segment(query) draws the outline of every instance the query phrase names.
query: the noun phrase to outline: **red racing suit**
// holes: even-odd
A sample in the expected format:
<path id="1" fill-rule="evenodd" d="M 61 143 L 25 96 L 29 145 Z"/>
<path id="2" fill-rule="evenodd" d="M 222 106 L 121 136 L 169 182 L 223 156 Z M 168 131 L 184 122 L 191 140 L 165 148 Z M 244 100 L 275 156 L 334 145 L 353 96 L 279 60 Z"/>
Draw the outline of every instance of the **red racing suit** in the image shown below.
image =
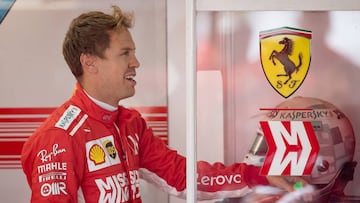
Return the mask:
<path id="1" fill-rule="evenodd" d="M 152 129 L 147 127 L 145 121 L 137 111 L 119 106 L 116 111 L 107 111 L 93 102 L 77 83 L 73 96 L 55 111 L 51 115 L 24 144 L 21 158 L 23 170 L 32 191 L 31 202 L 41 203 L 46 202 L 55 202 L 59 203 L 66 202 L 76 203 L 84 200 L 88 203 L 100 202 L 104 203 L 131 202 L 141 202 L 139 187 L 141 177 L 170 194 L 185 198 L 186 180 L 186 159 L 175 151 L 168 148 L 160 139 L 153 135 Z M 241 163 L 225 166 L 219 163 L 211 164 L 200 160 L 197 166 L 198 178 L 198 199 L 208 199 L 230 197 L 237 197 L 249 193 L 251 184 L 267 184 L 266 179 L 258 175 L 259 167 L 252 166 Z"/>

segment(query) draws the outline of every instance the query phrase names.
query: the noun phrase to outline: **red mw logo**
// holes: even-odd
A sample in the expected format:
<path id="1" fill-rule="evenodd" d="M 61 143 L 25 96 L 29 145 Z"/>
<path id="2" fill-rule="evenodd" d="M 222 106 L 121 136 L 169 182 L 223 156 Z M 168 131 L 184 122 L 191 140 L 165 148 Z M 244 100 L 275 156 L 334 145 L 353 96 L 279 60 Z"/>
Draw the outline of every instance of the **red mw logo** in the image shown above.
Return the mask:
<path id="1" fill-rule="evenodd" d="M 291 175 L 295 176 L 310 175 L 314 166 L 319 150 L 319 145 L 310 121 L 260 121 L 260 125 L 263 131 L 268 148 L 264 164 L 260 172 L 261 175 Z"/>

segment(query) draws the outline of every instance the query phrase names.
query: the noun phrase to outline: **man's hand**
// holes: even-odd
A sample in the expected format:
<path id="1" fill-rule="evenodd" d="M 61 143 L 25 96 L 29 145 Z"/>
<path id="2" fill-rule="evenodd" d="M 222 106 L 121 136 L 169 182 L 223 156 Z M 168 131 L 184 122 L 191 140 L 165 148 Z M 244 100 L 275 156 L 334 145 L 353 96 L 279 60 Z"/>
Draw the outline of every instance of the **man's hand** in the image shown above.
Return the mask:
<path id="1" fill-rule="evenodd" d="M 271 185 L 285 190 L 290 193 L 283 196 L 283 198 L 288 199 L 299 199 L 299 195 L 303 201 L 308 202 L 312 201 L 315 194 L 314 189 L 304 178 L 295 176 L 267 176 L 268 181 Z M 296 186 L 300 186 L 298 185 L 302 186 L 299 188 L 294 187 Z"/>
<path id="2" fill-rule="evenodd" d="M 296 189 L 294 189 L 294 184 L 299 182 L 304 186 L 308 185 L 308 183 L 304 178 L 296 176 L 267 176 L 267 179 L 272 186 L 278 187 L 283 189 L 289 192 L 292 192 Z"/>

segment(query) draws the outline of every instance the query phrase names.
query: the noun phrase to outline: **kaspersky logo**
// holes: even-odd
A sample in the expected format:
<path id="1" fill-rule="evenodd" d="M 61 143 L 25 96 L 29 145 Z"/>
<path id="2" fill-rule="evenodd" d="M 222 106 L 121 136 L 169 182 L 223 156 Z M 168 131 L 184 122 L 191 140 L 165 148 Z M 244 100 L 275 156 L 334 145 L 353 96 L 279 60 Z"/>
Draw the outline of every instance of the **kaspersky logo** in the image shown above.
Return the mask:
<path id="1" fill-rule="evenodd" d="M 281 95 L 285 98 L 287 98 L 293 94 L 301 85 L 305 78 L 309 69 L 311 59 L 310 52 L 310 40 L 312 36 L 312 32 L 307 30 L 298 29 L 289 27 L 284 27 L 276 29 L 261 31 L 259 35 L 260 41 L 260 48 L 261 62 L 263 70 L 267 79 L 273 88 Z"/>
<path id="2" fill-rule="evenodd" d="M 280 175 L 303 176 L 310 175 L 315 164 L 319 150 L 319 145 L 310 121 L 260 121 L 260 125 L 264 134 L 264 136 L 268 146 L 268 150 L 266 156 L 263 167 L 260 172 L 261 175 Z"/>

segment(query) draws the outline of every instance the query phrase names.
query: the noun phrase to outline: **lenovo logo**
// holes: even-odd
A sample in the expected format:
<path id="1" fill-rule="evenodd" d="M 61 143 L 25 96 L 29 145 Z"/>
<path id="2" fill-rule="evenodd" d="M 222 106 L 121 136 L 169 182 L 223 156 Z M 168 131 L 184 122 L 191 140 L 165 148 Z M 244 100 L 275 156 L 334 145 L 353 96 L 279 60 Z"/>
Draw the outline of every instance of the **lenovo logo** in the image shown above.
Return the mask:
<path id="1" fill-rule="evenodd" d="M 291 175 L 295 176 L 310 175 L 314 166 L 319 150 L 319 145 L 310 121 L 261 121 L 260 125 L 263 131 L 268 147 L 268 149 L 264 164 L 260 172 L 263 175 Z"/>

